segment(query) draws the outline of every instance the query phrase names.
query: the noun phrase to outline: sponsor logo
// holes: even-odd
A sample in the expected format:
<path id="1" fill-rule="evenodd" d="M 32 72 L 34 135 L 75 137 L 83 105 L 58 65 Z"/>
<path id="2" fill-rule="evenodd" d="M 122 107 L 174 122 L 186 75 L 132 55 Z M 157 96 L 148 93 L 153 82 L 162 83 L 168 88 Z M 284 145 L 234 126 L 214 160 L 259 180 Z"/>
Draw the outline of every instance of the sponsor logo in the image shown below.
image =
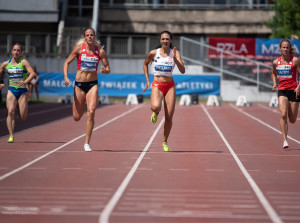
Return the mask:
<path id="1" fill-rule="evenodd" d="M 248 54 L 248 50 L 246 46 L 246 44 L 241 44 L 241 45 L 238 49 L 238 46 L 234 43 L 217 43 L 217 48 L 221 49 L 225 51 L 229 51 L 236 54 L 239 54 L 243 53 Z"/>
<path id="2" fill-rule="evenodd" d="M 155 70 L 158 71 L 164 71 L 168 72 L 172 71 L 172 66 L 158 65 L 156 67 L 155 65 Z"/>

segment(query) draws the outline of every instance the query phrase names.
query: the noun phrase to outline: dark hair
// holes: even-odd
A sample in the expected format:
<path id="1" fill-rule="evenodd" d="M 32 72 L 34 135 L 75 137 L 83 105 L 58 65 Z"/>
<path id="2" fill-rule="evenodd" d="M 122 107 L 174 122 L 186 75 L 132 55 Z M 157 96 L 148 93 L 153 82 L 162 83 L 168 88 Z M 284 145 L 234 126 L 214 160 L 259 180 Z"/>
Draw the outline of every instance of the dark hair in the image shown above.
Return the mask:
<path id="1" fill-rule="evenodd" d="M 281 47 L 283 42 L 287 42 L 290 46 L 290 52 L 289 53 L 294 56 L 294 55 L 296 51 L 294 47 L 293 49 L 293 44 L 291 43 L 289 39 L 285 39 L 281 40 L 281 41 L 279 45 L 280 49 Z"/>
<path id="2" fill-rule="evenodd" d="M 15 48 L 13 47 L 17 45 L 20 46 L 21 50 L 21 52 L 23 52 L 23 48 L 21 44 L 19 43 L 15 43 L 13 44 L 11 49 Z"/>
<path id="3" fill-rule="evenodd" d="M 170 32 L 166 30 L 164 32 L 163 30 L 160 34 L 160 39 L 161 37 L 161 35 L 165 33 L 169 35 L 171 40 L 173 39 L 173 34 Z M 161 44 L 159 44 L 156 48 L 157 50 L 157 48 L 161 48 Z M 170 43 L 170 47 L 172 50 L 173 46 L 172 43 Z"/>

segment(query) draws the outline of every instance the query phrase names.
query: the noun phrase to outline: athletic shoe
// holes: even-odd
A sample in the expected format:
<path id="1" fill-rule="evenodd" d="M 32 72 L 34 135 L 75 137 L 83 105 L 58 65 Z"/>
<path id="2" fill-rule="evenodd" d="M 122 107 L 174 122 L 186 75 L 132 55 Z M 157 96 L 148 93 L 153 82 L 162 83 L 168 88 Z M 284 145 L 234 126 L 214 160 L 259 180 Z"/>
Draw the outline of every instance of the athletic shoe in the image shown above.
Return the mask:
<path id="1" fill-rule="evenodd" d="M 89 145 L 90 144 L 84 144 L 84 149 L 87 153 L 88 152 L 92 151 Z"/>
<path id="2" fill-rule="evenodd" d="M 153 111 L 151 118 L 151 122 L 154 124 L 157 122 L 158 114 L 157 114 L 154 112 Z"/>
<path id="3" fill-rule="evenodd" d="M 283 149 L 289 148 L 288 142 L 285 140 L 283 144 Z"/>
<path id="4" fill-rule="evenodd" d="M 7 142 L 9 143 L 13 143 L 14 141 L 14 137 L 12 136 L 10 136 Z"/>
<path id="5" fill-rule="evenodd" d="M 163 145 L 162 143 L 164 151 L 166 152 L 170 152 L 170 148 L 168 147 L 167 142 L 163 142 Z"/>

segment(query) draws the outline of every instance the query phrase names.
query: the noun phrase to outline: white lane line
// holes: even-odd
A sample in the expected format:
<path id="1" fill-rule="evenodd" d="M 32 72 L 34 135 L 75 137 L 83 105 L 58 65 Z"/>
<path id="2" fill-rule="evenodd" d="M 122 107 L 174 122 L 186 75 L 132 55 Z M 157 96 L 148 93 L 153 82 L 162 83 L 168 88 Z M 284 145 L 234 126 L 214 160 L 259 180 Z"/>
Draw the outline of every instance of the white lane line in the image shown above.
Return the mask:
<path id="1" fill-rule="evenodd" d="M 33 170 L 44 170 L 47 168 L 43 167 L 29 167 L 26 169 Z"/>
<path id="2" fill-rule="evenodd" d="M 20 167 L 13 170 L 1 176 L 0 177 L 0 181 L 1 181 L 14 174 L 28 167 L 44 158 L 57 151 L 63 148 L 81 138 L 85 136 L 85 134 L 83 134 L 73 139 L 59 147 L 29 162 Z M 130 113 L 141 107 L 143 105 L 139 105 L 119 115 L 104 123 L 99 126 L 94 128 L 93 131 L 98 130 L 98 129 L 103 127 Z"/>
<path id="3" fill-rule="evenodd" d="M 218 127 L 209 113 L 203 104 L 201 104 L 201 106 L 204 111 L 215 128 L 219 134 L 225 144 L 233 157 L 235 160 L 241 171 L 244 175 L 250 185 L 255 193 L 258 199 L 271 219 L 273 223 L 283 223 L 283 222 L 279 216 L 275 211 L 260 189 L 256 183 L 246 169 L 234 151 L 221 131 Z"/>
<path id="4" fill-rule="evenodd" d="M 82 170 L 82 168 L 61 168 L 64 170 Z"/>
<path id="5" fill-rule="evenodd" d="M 153 141 L 159 130 L 164 122 L 165 118 L 163 118 L 156 129 L 148 142 L 146 146 L 143 150 L 133 166 L 116 191 L 102 212 L 99 217 L 99 223 L 107 223 L 109 222 L 109 218 L 114 208 L 123 194 L 133 176 L 137 170 L 140 164 Z"/>
<path id="6" fill-rule="evenodd" d="M 280 134 L 282 134 L 281 131 L 280 131 L 268 124 L 259 119 L 244 111 L 235 107 L 234 105 L 230 104 L 231 107 L 245 115 L 251 118 L 265 126 L 266 126 L 271 129 Z M 300 141 L 297 140 L 289 136 L 287 136 L 289 139 L 299 144 L 300 144 Z"/>
<path id="7" fill-rule="evenodd" d="M 117 170 L 117 168 L 97 168 L 100 170 Z"/>
<path id="8" fill-rule="evenodd" d="M 170 171 L 190 171 L 190 169 L 170 169 Z"/>
<path id="9" fill-rule="evenodd" d="M 225 171 L 222 169 L 206 169 L 206 171 L 219 172 Z"/>
<path id="10" fill-rule="evenodd" d="M 281 173 L 296 173 L 296 170 L 276 170 L 276 172 Z"/>

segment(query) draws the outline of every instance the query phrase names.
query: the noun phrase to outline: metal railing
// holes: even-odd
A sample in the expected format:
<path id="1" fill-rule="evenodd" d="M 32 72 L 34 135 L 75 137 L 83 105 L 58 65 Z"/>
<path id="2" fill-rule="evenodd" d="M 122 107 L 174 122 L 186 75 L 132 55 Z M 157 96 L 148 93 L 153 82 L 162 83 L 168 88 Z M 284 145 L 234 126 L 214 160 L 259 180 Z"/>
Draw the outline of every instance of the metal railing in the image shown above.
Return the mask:
<path id="1" fill-rule="evenodd" d="M 243 84 L 248 85 L 256 85 L 260 91 L 267 91 L 273 88 L 271 77 L 272 69 L 271 62 L 263 58 L 259 61 L 235 54 L 225 50 L 211 46 L 203 42 L 196 41 L 185 37 L 180 37 L 180 46 L 182 57 L 187 63 L 193 64 L 200 65 L 204 67 L 204 71 L 209 72 L 220 72 L 221 76 L 223 80 L 240 80 Z M 202 56 L 204 50 L 206 56 Z"/>
<path id="2" fill-rule="evenodd" d="M 101 7 L 112 8 L 141 8 L 164 9 L 217 9 L 224 8 L 229 9 L 233 8 L 258 9 L 268 9 L 274 5 L 272 1 L 268 0 L 204 0 L 200 1 L 196 0 L 125 0 L 121 1 L 111 0 L 101 0 Z"/>
<path id="3" fill-rule="evenodd" d="M 82 36 L 83 28 L 79 28 L 65 28 L 63 32 L 61 41 L 59 47 L 57 45 L 57 34 L 52 34 L 16 33 L 0 33 L 0 56 L 8 56 L 11 51 L 12 43 L 18 42 L 24 46 L 25 54 L 28 57 L 43 57 L 41 58 L 50 57 L 67 57 L 75 45 L 75 42 Z M 150 50 L 156 48 L 159 44 L 159 35 L 117 35 L 113 34 L 111 35 L 102 35 L 98 37 L 106 52 L 109 57 L 132 58 L 144 58 L 148 54 Z M 173 40 L 173 45 L 178 46 L 180 36 L 176 36 Z"/>

